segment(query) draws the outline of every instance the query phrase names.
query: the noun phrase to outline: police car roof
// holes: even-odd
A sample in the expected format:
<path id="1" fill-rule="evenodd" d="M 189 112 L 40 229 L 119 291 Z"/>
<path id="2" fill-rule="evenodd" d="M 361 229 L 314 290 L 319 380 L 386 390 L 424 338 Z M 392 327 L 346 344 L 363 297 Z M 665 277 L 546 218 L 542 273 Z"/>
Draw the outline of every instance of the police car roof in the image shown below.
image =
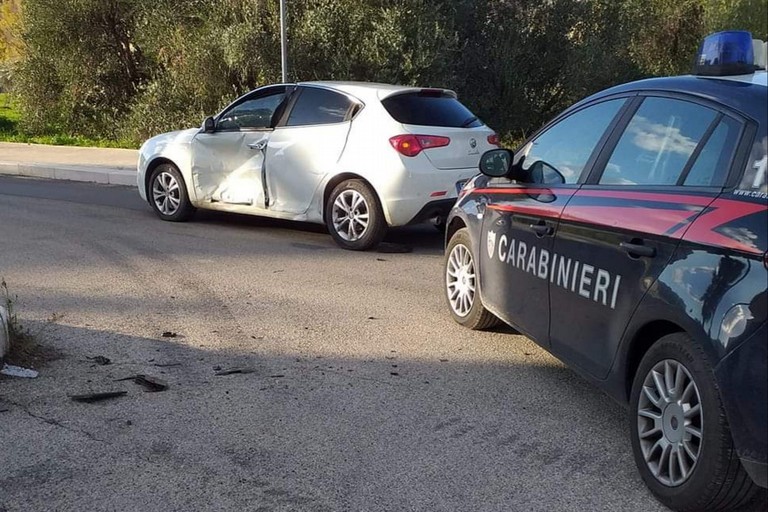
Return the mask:
<path id="1" fill-rule="evenodd" d="M 670 77 L 646 79 L 619 85 L 597 93 L 577 103 L 571 108 L 577 108 L 585 103 L 604 97 L 627 92 L 646 91 L 672 92 L 696 96 L 722 104 L 756 119 L 765 119 L 765 100 L 768 93 L 768 74 L 764 71 L 758 71 L 749 75 L 718 77 L 708 77 L 688 75 Z"/>

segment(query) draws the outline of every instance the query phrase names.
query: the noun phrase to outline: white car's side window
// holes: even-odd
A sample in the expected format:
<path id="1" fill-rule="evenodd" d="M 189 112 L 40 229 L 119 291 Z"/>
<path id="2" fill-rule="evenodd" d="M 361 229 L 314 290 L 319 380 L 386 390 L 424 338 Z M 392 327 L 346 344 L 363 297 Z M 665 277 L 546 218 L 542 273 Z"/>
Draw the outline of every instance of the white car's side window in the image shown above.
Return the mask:
<path id="1" fill-rule="evenodd" d="M 243 129 L 259 129 L 270 128 L 272 124 L 272 118 L 275 112 L 285 98 L 285 92 L 276 92 L 273 94 L 246 100 L 230 109 L 221 115 L 216 126 L 218 131 L 237 131 Z"/>
<path id="2" fill-rule="evenodd" d="M 287 126 L 301 126 L 340 123 L 346 119 L 352 103 L 348 98 L 341 94 L 324 89 L 313 87 L 306 87 L 302 91 L 291 112 L 287 122 Z"/>

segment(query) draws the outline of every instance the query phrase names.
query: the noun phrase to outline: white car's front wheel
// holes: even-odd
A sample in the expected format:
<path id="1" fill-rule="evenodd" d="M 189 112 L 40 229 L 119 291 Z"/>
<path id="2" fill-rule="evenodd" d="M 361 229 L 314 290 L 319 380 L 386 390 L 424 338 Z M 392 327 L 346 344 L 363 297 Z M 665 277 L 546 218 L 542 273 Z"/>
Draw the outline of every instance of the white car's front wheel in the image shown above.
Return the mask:
<path id="1" fill-rule="evenodd" d="M 161 164 L 155 168 L 151 175 L 148 198 L 150 204 L 159 217 L 164 220 L 179 222 L 188 220 L 195 211 L 189 200 L 184 180 L 177 168 L 170 164 Z"/>
<path id="2" fill-rule="evenodd" d="M 360 180 L 345 180 L 335 187 L 328 200 L 326 207 L 326 225 L 331 235 L 338 245 L 348 250 L 366 250 L 377 246 L 383 238 L 386 232 L 387 226 L 379 200 L 369 186 Z"/>

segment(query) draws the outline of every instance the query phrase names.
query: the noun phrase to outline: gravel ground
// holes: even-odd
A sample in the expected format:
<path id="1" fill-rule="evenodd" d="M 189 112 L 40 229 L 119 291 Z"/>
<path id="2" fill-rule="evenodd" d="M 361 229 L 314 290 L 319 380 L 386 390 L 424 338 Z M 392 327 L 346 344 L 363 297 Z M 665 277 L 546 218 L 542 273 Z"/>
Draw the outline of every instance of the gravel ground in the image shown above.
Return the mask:
<path id="1" fill-rule="evenodd" d="M 186 225 L 160 222 L 129 188 L 0 177 L 0 272 L 18 298 L 17 310 L 24 326 L 34 333 L 46 356 L 36 380 L 0 378 L 0 511 L 53 510 L 187 511 L 192 510 L 307 511 L 654 511 L 663 510 L 642 484 L 631 457 L 625 410 L 532 343 L 509 329 L 472 333 L 452 323 L 441 293 L 442 239 L 430 226 L 396 230 L 387 241 L 414 247 L 411 254 L 340 251 L 326 234 L 315 227 L 230 215 L 204 214 Z M 168 390 L 151 394 L 132 381 L 115 381 L 139 373 L 166 380 Z M 68 395 L 123 390 L 127 395 L 99 403 L 76 403 Z M 216 370 L 245 367 L 246 373 L 216 376 Z M 110 365 L 98 365 L 94 356 L 109 357 Z"/>

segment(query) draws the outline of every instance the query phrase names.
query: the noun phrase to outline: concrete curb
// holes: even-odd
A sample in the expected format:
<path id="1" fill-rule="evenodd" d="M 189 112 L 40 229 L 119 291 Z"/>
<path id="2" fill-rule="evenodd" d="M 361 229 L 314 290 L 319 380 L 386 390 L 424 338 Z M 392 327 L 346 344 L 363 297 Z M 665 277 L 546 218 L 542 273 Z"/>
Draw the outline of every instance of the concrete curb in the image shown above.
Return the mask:
<path id="1" fill-rule="evenodd" d="M 137 171 L 132 170 L 84 165 L 72 166 L 53 164 L 21 163 L 12 162 L 0 162 L 0 175 L 6 175 L 32 177 L 109 184 L 117 185 L 136 186 L 137 180 Z"/>

